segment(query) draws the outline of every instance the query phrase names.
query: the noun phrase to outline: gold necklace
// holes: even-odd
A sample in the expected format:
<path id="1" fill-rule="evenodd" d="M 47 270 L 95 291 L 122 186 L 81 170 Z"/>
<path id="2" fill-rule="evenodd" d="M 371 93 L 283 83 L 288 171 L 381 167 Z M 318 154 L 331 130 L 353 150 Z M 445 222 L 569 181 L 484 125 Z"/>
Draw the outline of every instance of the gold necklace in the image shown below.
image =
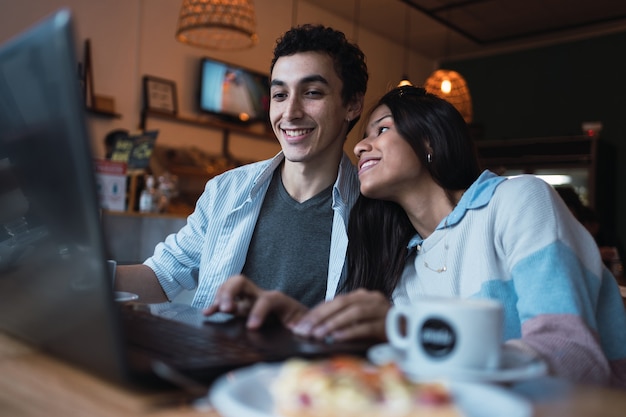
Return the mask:
<path id="1" fill-rule="evenodd" d="M 444 245 L 444 251 L 441 257 L 442 262 L 442 266 L 438 268 L 432 268 L 425 259 L 423 263 L 424 267 L 436 273 L 441 273 L 447 271 L 447 259 L 449 246 L 448 243 L 448 218 L 447 216 L 444 225 L 444 234 L 445 232 L 444 240 L 445 238 Z M 422 245 L 419 245 L 417 249 L 419 252 L 422 248 Z M 424 250 L 423 255 L 426 254 Z"/>

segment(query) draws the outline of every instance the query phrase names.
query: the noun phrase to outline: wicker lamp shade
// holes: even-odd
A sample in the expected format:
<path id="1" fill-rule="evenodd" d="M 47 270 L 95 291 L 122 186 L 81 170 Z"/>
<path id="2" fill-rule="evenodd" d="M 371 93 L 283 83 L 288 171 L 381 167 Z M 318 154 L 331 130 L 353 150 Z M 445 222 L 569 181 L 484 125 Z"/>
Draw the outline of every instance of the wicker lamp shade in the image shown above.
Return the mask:
<path id="1" fill-rule="evenodd" d="M 253 0 L 183 0 L 179 16 L 176 39 L 181 42 L 204 48 L 218 50 L 232 50 L 245 49 L 253 46 L 259 41 L 256 32 L 256 21 Z"/>
<path id="2" fill-rule="evenodd" d="M 473 114 L 471 96 L 465 80 L 458 72 L 450 70 L 439 69 L 432 73 L 426 81 L 424 87 L 427 91 L 447 100 L 459 111 L 468 124 L 472 122 Z"/>

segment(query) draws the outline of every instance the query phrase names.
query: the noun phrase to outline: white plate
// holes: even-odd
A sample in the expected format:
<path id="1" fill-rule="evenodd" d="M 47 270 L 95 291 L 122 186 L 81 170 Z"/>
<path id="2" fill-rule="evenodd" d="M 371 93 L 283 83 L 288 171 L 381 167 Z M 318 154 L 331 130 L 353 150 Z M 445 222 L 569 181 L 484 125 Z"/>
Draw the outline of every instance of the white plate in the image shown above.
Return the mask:
<path id="1" fill-rule="evenodd" d="M 209 400 L 222 417 L 278 417 L 273 411 L 273 402 L 268 389 L 279 370 L 280 364 L 260 364 L 240 369 L 220 377 L 212 386 L 209 392 Z M 498 386 L 455 382 L 448 385 L 458 407 L 468 417 L 532 417 L 532 407 L 529 402 L 521 397 Z"/>
<path id="2" fill-rule="evenodd" d="M 503 348 L 500 368 L 496 370 L 469 370 L 458 369 L 446 371 L 445 375 L 427 375 L 411 374 L 407 373 L 409 377 L 415 380 L 431 379 L 434 377 L 443 377 L 455 380 L 462 380 L 476 382 L 512 382 L 534 378 L 542 376 L 547 373 L 547 366 L 544 361 L 539 358 L 504 345 Z M 403 353 L 386 343 L 373 346 L 367 352 L 368 359 L 373 363 L 379 365 L 391 362 L 395 362 L 402 366 L 402 363 L 405 359 Z"/>

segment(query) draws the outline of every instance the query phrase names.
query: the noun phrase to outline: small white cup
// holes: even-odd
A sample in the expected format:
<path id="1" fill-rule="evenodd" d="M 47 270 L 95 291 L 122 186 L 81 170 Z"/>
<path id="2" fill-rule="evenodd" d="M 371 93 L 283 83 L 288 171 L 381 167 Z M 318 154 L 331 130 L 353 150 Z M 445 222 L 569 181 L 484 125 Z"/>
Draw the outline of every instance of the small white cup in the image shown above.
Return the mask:
<path id="1" fill-rule="evenodd" d="M 115 281 L 117 262 L 114 260 L 107 260 L 107 266 L 112 285 L 114 285 Z"/>
<path id="2" fill-rule="evenodd" d="M 503 307 L 498 301 L 486 299 L 467 299 L 430 297 L 420 299 L 409 305 L 396 305 L 391 308 L 386 318 L 386 333 L 391 345 L 404 353 L 405 359 L 399 364 L 405 372 L 418 376 L 443 376 L 466 370 L 477 371 L 493 370 L 499 368 L 502 348 L 503 320 Z"/>
<path id="3" fill-rule="evenodd" d="M 138 295 L 133 293 L 120 291 L 114 291 L 114 297 L 115 301 L 122 302 L 133 301 L 139 299 Z M 107 260 L 107 266 L 113 288 L 115 285 L 116 272 L 117 266 L 117 262 L 114 260 Z"/>

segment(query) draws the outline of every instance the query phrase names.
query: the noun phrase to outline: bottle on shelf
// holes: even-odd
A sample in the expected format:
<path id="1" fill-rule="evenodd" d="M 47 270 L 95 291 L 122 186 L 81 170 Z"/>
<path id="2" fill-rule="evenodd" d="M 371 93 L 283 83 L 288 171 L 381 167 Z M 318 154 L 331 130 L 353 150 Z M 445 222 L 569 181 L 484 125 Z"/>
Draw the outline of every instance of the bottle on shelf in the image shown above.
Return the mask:
<path id="1" fill-rule="evenodd" d="M 159 177 L 157 191 L 158 195 L 157 212 L 162 213 L 168 212 L 167 211 L 170 203 L 172 199 L 178 195 L 178 181 L 177 177 L 173 175 L 166 171 Z"/>
<path id="2" fill-rule="evenodd" d="M 153 176 L 150 175 L 146 177 L 145 185 L 140 195 L 139 202 L 139 211 L 143 213 L 151 213 L 156 211 L 157 199 L 155 185 Z"/>

